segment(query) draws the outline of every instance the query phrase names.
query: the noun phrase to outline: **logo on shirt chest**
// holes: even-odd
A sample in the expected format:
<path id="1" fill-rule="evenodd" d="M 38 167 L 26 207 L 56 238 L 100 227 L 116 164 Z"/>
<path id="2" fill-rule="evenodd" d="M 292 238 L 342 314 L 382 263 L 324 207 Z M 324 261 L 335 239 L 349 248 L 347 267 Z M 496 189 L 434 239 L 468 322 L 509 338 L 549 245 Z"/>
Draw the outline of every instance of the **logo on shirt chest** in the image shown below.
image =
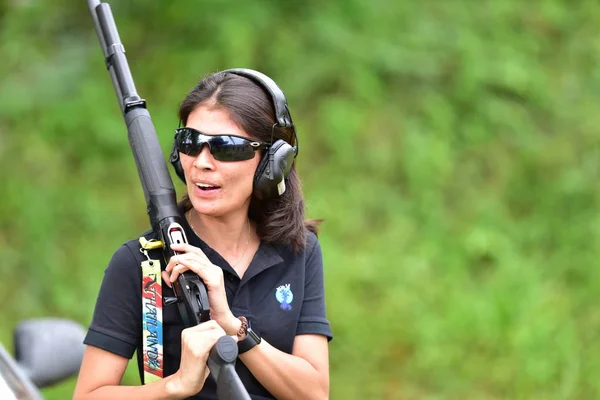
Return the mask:
<path id="1" fill-rule="evenodd" d="M 285 311 L 288 311 L 292 309 L 291 303 L 293 300 L 293 294 L 290 288 L 290 283 L 284 285 L 278 286 L 275 292 L 275 296 L 277 300 L 280 304 L 280 308 Z"/>

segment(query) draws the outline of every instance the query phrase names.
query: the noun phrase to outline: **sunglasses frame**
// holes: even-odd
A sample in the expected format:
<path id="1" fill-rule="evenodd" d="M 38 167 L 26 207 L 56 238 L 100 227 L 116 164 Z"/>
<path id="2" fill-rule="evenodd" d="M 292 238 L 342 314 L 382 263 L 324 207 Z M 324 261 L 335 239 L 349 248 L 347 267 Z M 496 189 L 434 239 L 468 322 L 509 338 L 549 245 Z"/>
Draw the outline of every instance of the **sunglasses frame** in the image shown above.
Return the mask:
<path id="1" fill-rule="evenodd" d="M 217 161 L 226 162 L 231 162 L 246 161 L 255 157 L 255 153 L 260 150 L 265 150 L 271 147 L 270 143 L 260 141 L 237 135 L 229 134 L 225 134 L 209 135 L 190 127 L 180 127 L 175 130 L 174 143 L 178 151 L 191 157 L 197 157 L 200 153 L 204 144 L 208 145 L 209 150 L 211 154 Z M 240 139 L 248 143 L 248 144 L 252 149 L 254 153 L 253 157 L 239 160 L 220 160 L 214 155 L 211 143 L 212 138 L 218 138 L 220 137 L 228 137 Z M 201 141 L 200 150 L 195 156 L 184 153 L 180 151 L 179 136 L 183 131 L 189 131 L 200 136 L 203 140 Z"/>

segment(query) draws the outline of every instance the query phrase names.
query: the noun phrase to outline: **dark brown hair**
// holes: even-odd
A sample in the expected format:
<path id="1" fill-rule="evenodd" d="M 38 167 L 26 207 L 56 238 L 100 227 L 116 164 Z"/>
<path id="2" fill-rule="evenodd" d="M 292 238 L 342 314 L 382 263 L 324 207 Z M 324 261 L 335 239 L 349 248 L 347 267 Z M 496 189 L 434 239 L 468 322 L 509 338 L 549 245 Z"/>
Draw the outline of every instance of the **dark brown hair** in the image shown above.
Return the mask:
<path id="1" fill-rule="evenodd" d="M 184 127 L 191 112 L 200 105 L 226 110 L 234 121 L 246 132 L 262 141 L 271 142 L 272 128 L 276 121 L 274 108 L 271 98 L 263 88 L 248 78 L 227 72 L 219 72 L 204 77 L 187 95 L 180 105 L 179 117 Z M 286 180 L 286 190 L 282 196 L 274 199 L 261 201 L 252 195 L 249 210 L 249 218 L 256 223 L 258 236 L 266 243 L 281 244 L 288 246 L 296 252 L 305 247 L 307 230 L 317 234 L 320 220 L 304 220 L 305 206 L 300 180 L 294 163 Z M 275 126 L 273 133 L 273 140 L 282 139 L 291 144 L 293 140 L 292 129 Z M 193 208 L 187 193 L 182 199 L 185 211 Z"/>

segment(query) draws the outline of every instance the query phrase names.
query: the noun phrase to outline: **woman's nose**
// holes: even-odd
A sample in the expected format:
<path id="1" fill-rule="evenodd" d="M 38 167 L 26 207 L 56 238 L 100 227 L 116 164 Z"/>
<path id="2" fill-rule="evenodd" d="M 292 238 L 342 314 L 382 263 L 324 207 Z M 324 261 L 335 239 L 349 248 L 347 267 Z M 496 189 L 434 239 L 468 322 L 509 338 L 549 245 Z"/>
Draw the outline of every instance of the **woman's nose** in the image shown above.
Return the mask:
<path id="1" fill-rule="evenodd" d="M 210 152 L 209 145 L 205 144 L 196 158 L 193 163 L 194 167 L 201 169 L 214 169 L 215 164 L 214 162 L 214 158 Z"/>

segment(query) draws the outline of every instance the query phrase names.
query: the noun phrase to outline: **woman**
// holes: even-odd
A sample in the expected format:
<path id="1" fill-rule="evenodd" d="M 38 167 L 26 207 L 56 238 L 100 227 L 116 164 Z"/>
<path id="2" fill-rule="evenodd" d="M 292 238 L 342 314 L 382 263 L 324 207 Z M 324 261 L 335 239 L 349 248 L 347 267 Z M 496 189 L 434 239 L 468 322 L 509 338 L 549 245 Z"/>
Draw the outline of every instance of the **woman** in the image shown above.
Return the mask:
<path id="1" fill-rule="evenodd" d="M 230 335 L 239 337 L 240 355 L 235 369 L 253 399 L 271 398 L 290 399 L 327 398 L 329 389 L 328 342 L 332 335 L 325 313 L 322 256 L 316 233 L 317 221 L 304 221 L 304 204 L 299 179 L 291 158 L 281 161 L 287 176 L 283 182 L 264 190 L 264 174 L 272 175 L 271 164 L 260 163 L 267 156 L 278 161 L 273 149 L 280 145 L 289 150 L 295 143 L 296 137 L 283 95 L 274 94 L 279 88 L 265 76 L 249 70 L 229 70 L 207 76 L 189 93 L 180 106 L 179 115 L 184 127 L 177 130 L 172 158 L 177 173 L 186 182 L 187 194 L 179 205 L 189 245 L 174 245 L 173 249 L 183 254 L 172 257 L 162 274 L 164 296 L 173 296 L 171 285 L 183 271 L 191 270 L 201 277 L 207 288 L 210 304 L 211 321 L 185 329 L 176 306 L 165 306 L 163 313 L 164 359 L 164 379 L 141 386 L 118 386 L 129 361 L 136 349 L 141 353 L 141 287 L 140 264 L 144 259 L 137 240 L 131 240 L 117 250 L 107 268 L 86 341 L 87 347 L 74 396 L 75 399 L 216 399 L 216 387 L 205 366 L 208 352 L 221 335 Z"/>

